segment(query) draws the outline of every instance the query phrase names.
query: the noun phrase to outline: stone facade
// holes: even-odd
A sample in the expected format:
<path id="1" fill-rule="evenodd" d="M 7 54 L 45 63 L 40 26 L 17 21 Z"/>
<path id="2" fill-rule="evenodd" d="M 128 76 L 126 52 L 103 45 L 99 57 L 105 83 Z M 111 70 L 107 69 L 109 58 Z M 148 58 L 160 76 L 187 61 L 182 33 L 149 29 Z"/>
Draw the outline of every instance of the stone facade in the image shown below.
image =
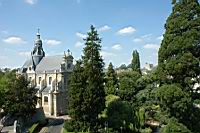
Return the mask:
<path id="1" fill-rule="evenodd" d="M 37 107 L 43 107 L 44 111 L 46 115 L 52 115 L 56 116 L 64 114 L 66 114 L 67 110 L 67 103 L 68 101 L 67 96 L 68 86 L 69 76 L 70 74 L 73 70 L 73 58 L 72 53 L 68 50 L 66 55 L 65 51 L 64 54 L 59 56 L 45 56 L 45 52 L 43 50 L 39 32 L 36 36 L 35 45 L 33 50 L 31 53 L 31 59 L 27 60 L 22 67 L 18 72 L 18 74 L 23 75 L 30 81 L 30 86 L 34 87 L 37 91 L 37 95 L 39 98 L 37 105 Z"/>

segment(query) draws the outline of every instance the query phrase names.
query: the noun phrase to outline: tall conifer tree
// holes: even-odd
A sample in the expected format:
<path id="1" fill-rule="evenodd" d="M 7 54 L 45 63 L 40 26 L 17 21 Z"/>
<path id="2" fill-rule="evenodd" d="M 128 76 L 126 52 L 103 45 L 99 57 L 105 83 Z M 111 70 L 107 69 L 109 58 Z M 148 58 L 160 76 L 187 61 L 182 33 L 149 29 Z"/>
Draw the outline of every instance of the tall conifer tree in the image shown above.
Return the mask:
<path id="1" fill-rule="evenodd" d="M 197 82 L 198 78 L 200 74 L 200 69 L 199 64 L 200 60 L 200 8 L 198 0 L 173 0 L 172 5 L 173 3 L 173 10 L 170 16 L 169 16 L 165 25 L 166 30 L 159 50 L 158 67 L 157 71 L 160 79 L 161 83 L 177 83 L 181 85 L 185 90 L 192 90 L 195 82 Z"/>
<path id="2" fill-rule="evenodd" d="M 83 120 L 83 116 L 85 112 L 82 108 L 84 108 L 83 106 L 85 89 L 85 84 L 86 80 L 84 75 L 83 74 L 84 69 L 83 68 L 82 63 L 81 61 L 77 61 L 72 74 L 71 73 L 70 79 L 69 96 L 69 113 L 72 118 L 77 121 L 79 121 Z"/>
<path id="3" fill-rule="evenodd" d="M 106 74 L 106 79 L 105 90 L 107 95 L 110 94 L 114 94 L 115 96 L 116 92 L 116 91 L 118 87 L 118 82 L 117 75 L 115 71 L 111 62 L 110 63 L 108 67 L 108 70 Z"/>
<path id="4" fill-rule="evenodd" d="M 158 89 L 162 92 L 162 87 L 165 94 L 169 94 L 171 90 L 174 95 L 176 101 L 179 96 L 181 100 L 174 106 L 173 104 L 177 101 L 166 104 L 163 105 L 169 108 L 172 107 L 176 110 L 169 113 L 175 117 L 182 123 L 188 127 L 192 132 L 197 133 L 199 132 L 199 128 L 198 128 L 200 124 L 198 114 L 199 116 L 199 109 L 194 108 L 191 97 L 191 92 L 193 92 L 194 84 L 198 81 L 200 73 L 200 63 L 199 65 L 200 59 L 200 6 L 197 0 L 172 0 L 173 8 L 171 15 L 168 18 L 165 25 L 166 30 L 159 50 L 158 57 L 158 65 L 156 73 L 158 78 L 160 82 L 160 86 L 162 86 Z M 162 95 L 162 93 L 157 93 L 157 97 L 161 96 L 162 102 L 166 97 L 166 95 Z M 186 109 L 184 113 L 178 116 L 175 116 L 181 111 L 177 111 L 178 109 L 182 110 Z M 183 106 L 186 102 L 184 101 L 191 101 L 190 104 Z M 188 96 L 184 98 L 180 96 L 182 93 Z M 159 106 L 165 110 L 161 104 Z M 173 84 L 173 86 L 169 85 L 165 84 Z M 179 93 L 175 93 L 179 91 Z M 167 86 L 169 87 L 163 87 Z"/>
<path id="5" fill-rule="evenodd" d="M 140 63 L 139 54 L 137 50 L 134 50 L 132 54 L 132 60 L 131 64 L 132 70 L 137 72 L 141 74 L 140 65 Z"/>
<path id="6" fill-rule="evenodd" d="M 87 37 L 85 40 L 85 47 L 83 51 L 83 54 L 85 55 L 82 56 L 84 68 L 84 75 L 86 78 L 86 88 L 84 96 L 84 106 L 86 111 L 85 118 L 91 125 L 91 128 L 95 129 L 94 128 L 96 125 L 98 121 L 98 115 L 104 110 L 105 106 L 105 100 L 104 81 L 104 74 L 103 70 L 104 64 L 103 60 L 100 54 L 101 46 L 101 40 L 98 35 L 97 31 L 93 25 L 91 25 L 91 27 Z"/>

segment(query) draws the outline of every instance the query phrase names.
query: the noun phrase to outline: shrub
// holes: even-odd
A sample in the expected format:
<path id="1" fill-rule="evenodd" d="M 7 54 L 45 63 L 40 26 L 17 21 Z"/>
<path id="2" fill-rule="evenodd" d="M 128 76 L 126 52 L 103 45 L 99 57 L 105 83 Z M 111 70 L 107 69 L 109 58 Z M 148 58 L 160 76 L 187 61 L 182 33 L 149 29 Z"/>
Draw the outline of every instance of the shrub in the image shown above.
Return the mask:
<path id="1" fill-rule="evenodd" d="M 152 129 L 150 128 L 144 128 L 146 129 L 141 129 L 141 131 L 139 132 L 144 133 L 152 133 Z"/>
<path id="2" fill-rule="evenodd" d="M 38 128 L 39 128 L 40 124 L 38 123 L 36 123 L 32 125 L 30 129 L 29 127 L 29 133 L 35 133 Z"/>
<path id="3" fill-rule="evenodd" d="M 85 132 L 89 130 L 88 127 L 90 127 L 88 123 L 86 122 L 77 121 L 73 120 L 67 120 L 69 121 L 65 121 L 64 125 L 64 129 L 68 131 L 69 132 Z"/>

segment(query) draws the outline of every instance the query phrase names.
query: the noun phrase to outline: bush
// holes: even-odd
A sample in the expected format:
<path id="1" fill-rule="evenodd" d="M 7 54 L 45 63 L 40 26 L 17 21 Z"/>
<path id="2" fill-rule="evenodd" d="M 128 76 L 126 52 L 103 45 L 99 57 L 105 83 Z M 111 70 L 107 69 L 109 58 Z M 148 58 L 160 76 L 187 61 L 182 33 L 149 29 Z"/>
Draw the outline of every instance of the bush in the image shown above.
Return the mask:
<path id="1" fill-rule="evenodd" d="M 90 129 L 87 128 L 90 127 L 88 123 L 86 122 L 77 121 L 73 120 L 67 120 L 69 121 L 65 121 L 64 125 L 64 129 L 68 132 L 86 132 Z"/>
<path id="2" fill-rule="evenodd" d="M 120 100 L 116 100 L 109 104 L 109 105 L 107 109 L 106 114 L 108 117 L 108 123 L 109 127 L 111 127 L 116 130 L 119 130 L 120 132 L 120 127 L 122 127 L 126 129 L 126 130 L 130 128 L 129 127 L 130 123 L 134 123 L 135 114 L 134 113 L 133 109 L 132 109 L 130 104 L 127 102 L 125 102 Z"/>
<path id="3" fill-rule="evenodd" d="M 195 99 L 194 102 L 194 104 L 200 104 L 200 99 Z"/>
<path id="4" fill-rule="evenodd" d="M 33 124 L 29 130 L 29 133 L 35 133 L 38 128 L 39 128 L 40 124 L 38 123 L 34 123 L 36 124 Z"/>
<path id="5" fill-rule="evenodd" d="M 101 133 L 120 133 L 118 131 L 114 131 L 112 128 L 108 128 L 105 132 L 105 129 L 103 128 L 101 129 L 99 129 L 98 132 Z"/>
<path id="6" fill-rule="evenodd" d="M 191 133 L 191 131 L 184 125 L 180 123 L 178 123 L 176 119 L 172 118 L 171 120 L 170 118 L 170 121 L 165 127 L 161 128 L 161 133 Z"/>
<path id="7" fill-rule="evenodd" d="M 150 128 L 144 128 L 146 129 L 141 129 L 141 131 L 139 132 L 144 133 L 152 133 L 152 129 Z"/>

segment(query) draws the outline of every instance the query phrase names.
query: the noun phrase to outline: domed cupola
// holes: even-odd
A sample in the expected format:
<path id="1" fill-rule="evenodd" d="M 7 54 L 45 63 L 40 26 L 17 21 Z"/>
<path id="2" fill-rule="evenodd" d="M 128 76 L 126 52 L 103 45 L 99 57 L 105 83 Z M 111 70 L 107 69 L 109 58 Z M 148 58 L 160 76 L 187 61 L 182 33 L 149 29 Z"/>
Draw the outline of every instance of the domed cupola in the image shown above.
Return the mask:
<path id="1" fill-rule="evenodd" d="M 68 68 L 66 69 L 71 71 L 73 68 L 73 59 L 74 59 L 72 55 L 72 51 L 71 53 L 69 49 L 68 48 L 67 54 L 65 58 L 66 58 L 67 67 Z"/>
<path id="2" fill-rule="evenodd" d="M 45 58 L 45 53 L 42 47 L 42 41 L 40 38 L 39 28 L 38 31 L 36 35 L 36 40 L 35 38 L 34 45 L 35 43 L 33 51 L 31 53 L 32 59 L 34 64 L 34 68 L 36 68 L 36 67 L 42 59 L 44 56 Z"/>
<path id="3" fill-rule="evenodd" d="M 35 45 L 42 46 L 42 40 L 40 38 L 39 29 L 37 35 L 36 33 L 36 38 L 34 42 Z"/>

